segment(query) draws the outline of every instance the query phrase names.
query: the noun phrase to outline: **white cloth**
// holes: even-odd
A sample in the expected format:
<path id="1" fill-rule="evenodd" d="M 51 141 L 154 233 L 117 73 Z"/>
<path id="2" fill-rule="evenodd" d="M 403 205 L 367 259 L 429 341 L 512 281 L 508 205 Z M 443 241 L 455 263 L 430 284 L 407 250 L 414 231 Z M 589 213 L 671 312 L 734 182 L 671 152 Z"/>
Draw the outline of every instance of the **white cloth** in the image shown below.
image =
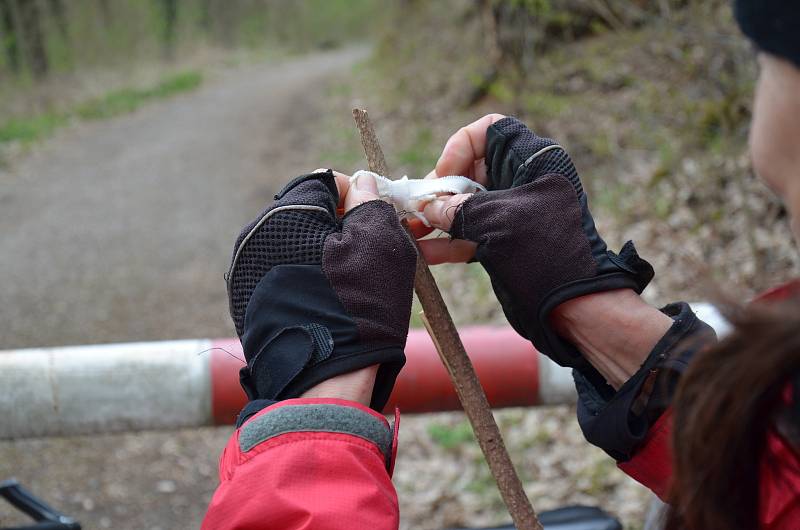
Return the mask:
<path id="1" fill-rule="evenodd" d="M 474 193 L 486 190 L 482 185 L 466 177 L 460 176 L 447 176 L 431 179 L 408 179 L 407 175 L 395 181 L 370 171 L 358 170 L 352 176 L 349 181 L 353 183 L 362 175 L 371 175 L 376 180 L 379 198 L 393 205 L 398 212 L 420 219 L 427 226 L 431 226 L 423 212 L 425 205 L 441 196 L 469 193 Z"/>

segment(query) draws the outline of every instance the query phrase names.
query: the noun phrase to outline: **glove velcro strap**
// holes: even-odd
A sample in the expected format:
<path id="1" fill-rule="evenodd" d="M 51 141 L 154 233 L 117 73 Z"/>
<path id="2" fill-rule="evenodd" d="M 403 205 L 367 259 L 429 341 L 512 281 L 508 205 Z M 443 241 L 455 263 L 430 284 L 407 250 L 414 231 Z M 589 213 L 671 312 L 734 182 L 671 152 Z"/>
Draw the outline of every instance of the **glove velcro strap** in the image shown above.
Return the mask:
<path id="1" fill-rule="evenodd" d="M 245 453 L 255 448 L 260 444 L 283 434 L 317 432 L 346 434 L 363 439 L 374 444 L 384 456 L 387 470 L 391 470 L 393 462 L 394 431 L 382 416 L 357 406 L 332 403 L 284 404 L 276 406 L 253 418 L 240 428 L 238 442 L 241 451 Z"/>

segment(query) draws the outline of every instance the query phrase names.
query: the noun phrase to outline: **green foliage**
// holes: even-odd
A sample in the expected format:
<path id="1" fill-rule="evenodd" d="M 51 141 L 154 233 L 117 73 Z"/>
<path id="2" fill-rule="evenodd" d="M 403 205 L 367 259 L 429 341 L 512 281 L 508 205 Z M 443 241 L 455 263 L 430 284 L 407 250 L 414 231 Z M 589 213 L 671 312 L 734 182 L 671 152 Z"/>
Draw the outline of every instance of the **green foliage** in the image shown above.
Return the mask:
<path id="1" fill-rule="evenodd" d="M 231 48 L 275 49 L 297 51 L 333 46 L 369 38 L 373 28 L 386 10 L 379 0 L 127 0 L 74 2 L 60 0 L 61 10 L 54 8 L 55 3 L 40 3 L 35 17 L 22 23 L 19 14 L 19 2 L 0 2 L 0 13 L 10 8 L 14 25 L 10 28 L 0 28 L 0 79 L 30 77 L 30 42 L 21 37 L 38 33 L 42 35 L 40 42 L 48 65 L 48 74 L 159 59 L 172 60 L 191 53 L 204 46 Z M 16 69 L 11 63 L 15 60 L 21 64 L 22 69 Z"/>
<path id="2" fill-rule="evenodd" d="M 432 440 L 446 449 L 453 449 L 463 444 L 472 442 L 475 440 L 471 425 L 466 420 L 454 425 L 432 423 L 428 427 L 428 433 Z"/>
<path id="3" fill-rule="evenodd" d="M 75 110 L 75 114 L 82 119 L 100 119 L 112 117 L 121 114 L 132 112 L 150 100 L 166 98 L 179 93 L 190 91 L 196 88 L 202 83 L 203 77 L 201 73 L 196 71 L 188 71 L 168 77 L 153 87 L 141 89 L 124 89 L 111 92 L 100 98 L 94 99 L 80 105 Z"/>
<path id="4" fill-rule="evenodd" d="M 466 485 L 465 490 L 474 493 L 485 495 L 497 495 L 497 483 L 489 471 L 487 466 L 485 464 L 480 467 L 480 471 L 475 478 Z"/>
<path id="5" fill-rule="evenodd" d="M 482 300 L 490 298 L 494 296 L 490 278 L 483 266 L 478 263 L 467 264 L 466 266 L 470 284 L 475 291 L 477 297 Z"/>
<path id="6" fill-rule="evenodd" d="M 630 185 L 620 182 L 603 182 L 603 185 L 592 189 L 592 200 L 599 208 L 609 212 L 615 213 L 624 212 L 627 206 L 626 202 L 629 198 L 631 194 Z"/>
<path id="7" fill-rule="evenodd" d="M 433 134 L 430 128 L 422 127 L 416 131 L 416 134 L 411 144 L 397 153 L 397 159 L 400 165 L 412 174 L 412 177 L 423 176 L 434 167 L 439 155 L 438 146 L 433 140 Z"/>
<path id="8" fill-rule="evenodd" d="M 729 93 L 713 99 L 702 101 L 697 104 L 698 114 L 697 130 L 700 139 L 706 147 L 718 147 L 721 141 L 743 127 L 749 122 L 750 112 L 748 107 L 749 97 L 744 102 L 742 97 L 735 93 Z"/>
<path id="9" fill-rule="evenodd" d="M 102 97 L 90 100 L 64 112 L 48 112 L 29 117 L 19 117 L 8 120 L 0 128 L 0 143 L 16 142 L 28 144 L 48 136 L 58 128 L 68 123 L 71 118 L 87 120 L 106 118 L 134 111 L 148 101 L 165 98 L 195 89 L 202 83 L 203 77 L 201 73 L 196 71 L 187 71 L 166 78 L 152 87 L 140 89 L 130 88 L 111 92 Z"/>
<path id="10" fill-rule="evenodd" d="M 65 114 L 51 113 L 46 113 L 28 118 L 20 118 L 12 119 L 4 123 L 0 128 L 0 144 L 10 142 L 20 142 L 24 144 L 30 143 L 43 137 L 50 135 L 54 130 L 68 122 L 68 118 Z"/>
<path id="11" fill-rule="evenodd" d="M 526 94 L 522 96 L 525 111 L 538 120 L 545 118 L 555 118 L 566 112 L 575 101 L 575 97 L 563 96 L 552 92 L 538 91 Z"/>
<path id="12" fill-rule="evenodd" d="M 410 325 L 411 328 L 424 328 L 424 323 L 420 315 L 422 311 L 421 305 L 416 296 L 414 296 L 412 306 Z"/>
<path id="13" fill-rule="evenodd" d="M 587 469 L 584 473 L 589 482 L 587 490 L 587 493 L 594 495 L 599 495 L 606 490 L 613 487 L 613 483 L 609 479 L 616 470 L 616 466 L 613 460 L 604 457 L 594 462 L 593 466 Z"/>

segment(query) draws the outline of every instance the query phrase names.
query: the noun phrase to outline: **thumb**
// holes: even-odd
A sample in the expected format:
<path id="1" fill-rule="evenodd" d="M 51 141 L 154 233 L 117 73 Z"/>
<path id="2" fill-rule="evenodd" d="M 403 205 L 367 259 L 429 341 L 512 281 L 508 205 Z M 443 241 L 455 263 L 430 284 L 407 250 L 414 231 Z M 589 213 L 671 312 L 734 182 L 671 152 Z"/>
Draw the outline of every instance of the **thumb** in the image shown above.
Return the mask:
<path id="1" fill-rule="evenodd" d="M 351 184 L 344 200 L 344 209 L 345 213 L 359 205 L 369 201 L 379 199 L 377 184 L 373 176 L 369 174 L 361 173 L 355 182 Z"/>

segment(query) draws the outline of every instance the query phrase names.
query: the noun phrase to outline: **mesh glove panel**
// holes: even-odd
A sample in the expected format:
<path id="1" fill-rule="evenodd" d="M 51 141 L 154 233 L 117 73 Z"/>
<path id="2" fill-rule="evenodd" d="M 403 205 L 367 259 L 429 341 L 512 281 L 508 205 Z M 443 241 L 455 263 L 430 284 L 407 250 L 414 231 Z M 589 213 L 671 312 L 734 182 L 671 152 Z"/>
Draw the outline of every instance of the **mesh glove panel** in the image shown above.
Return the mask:
<path id="1" fill-rule="evenodd" d="M 242 344 L 247 364 L 239 373 L 242 384 L 251 401 L 260 405 L 247 408 L 250 415 L 272 401 L 296 397 L 315 385 L 331 377 L 376 364 L 380 365 L 371 404 L 378 411 L 384 406 L 405 358 L 403 351 L 408 331 L 416 256 L 415 246 L 401 226 L 393 207 L 381 201 L 371 201 L 352 209 L 342 220 L 336 217 L 338 194 L 333 174 L 329 171 L 297 177 L 276 196 L 276 201 L 245 227 L 237 239 L 227 280 L 231 316 Z"/>

